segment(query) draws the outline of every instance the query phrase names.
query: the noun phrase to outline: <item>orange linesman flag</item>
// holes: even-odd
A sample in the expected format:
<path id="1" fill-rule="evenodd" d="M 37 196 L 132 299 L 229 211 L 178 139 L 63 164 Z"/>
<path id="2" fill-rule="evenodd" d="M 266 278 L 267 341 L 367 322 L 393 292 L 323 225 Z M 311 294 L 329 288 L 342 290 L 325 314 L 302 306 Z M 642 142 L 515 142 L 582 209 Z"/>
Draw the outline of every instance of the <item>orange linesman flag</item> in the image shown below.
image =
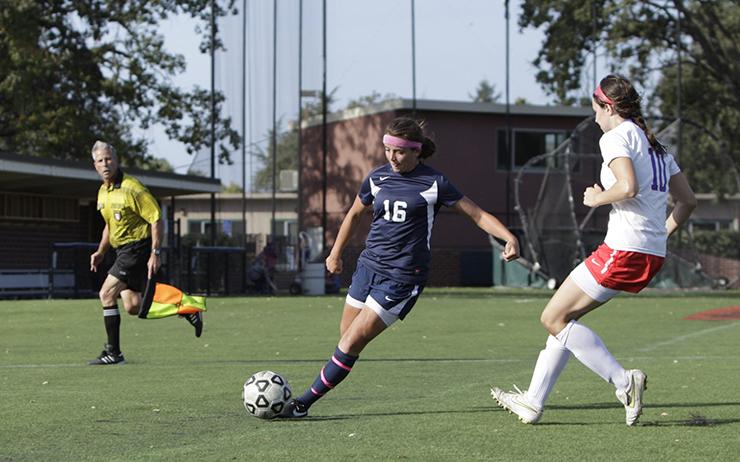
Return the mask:
<path id="1" fill-rule="evenodd" d="M 186 294 L 176 287 L 161 283 L 156 282 L 152 279 L 148 283 L 144 293 L 139 311 L 138 317 L 145 319 L 157 319 L 177 315 L 185 315 L 195 313 L 201 311 L 206 311 L 206 298 L 202 296 L 195 296 Z"/>

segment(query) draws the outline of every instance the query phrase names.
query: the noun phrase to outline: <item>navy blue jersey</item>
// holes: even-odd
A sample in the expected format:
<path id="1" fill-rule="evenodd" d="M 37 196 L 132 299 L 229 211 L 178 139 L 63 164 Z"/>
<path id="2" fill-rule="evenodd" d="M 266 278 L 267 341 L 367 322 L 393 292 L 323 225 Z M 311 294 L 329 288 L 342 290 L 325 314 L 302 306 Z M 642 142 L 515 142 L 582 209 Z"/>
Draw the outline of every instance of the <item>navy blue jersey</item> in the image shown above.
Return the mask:
<path id="1" fill-rule="evenodd" d="M 366 242 L 366 248 L 360 255 L 359 260 L 378 273 L 402 282 L 415 283 L 422 283 L 426 281 L 431 257 L 430 246 L 432 228 L 437 212 L 442 205 L 452 206 L 464 196 L 439 172 L 423 164 L 419 164 L 413 171 L 406 173 L 394 173 L 389 164 L 385 164 L 371 172 L 363 181 L 358 196 L 364 205 L 373 205 L 373 217 L 371 226 Z"/>

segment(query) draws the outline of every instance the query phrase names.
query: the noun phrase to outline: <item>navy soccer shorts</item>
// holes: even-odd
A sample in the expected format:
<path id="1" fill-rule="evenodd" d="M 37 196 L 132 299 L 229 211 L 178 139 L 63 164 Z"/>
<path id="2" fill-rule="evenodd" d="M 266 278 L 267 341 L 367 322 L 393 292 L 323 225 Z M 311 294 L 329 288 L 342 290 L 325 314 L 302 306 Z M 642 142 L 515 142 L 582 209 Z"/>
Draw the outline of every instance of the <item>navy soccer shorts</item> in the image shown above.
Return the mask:
<path id="1" fill-rule="evenodd" d="M 347 305 L 360 309 L 366 306 L 374 311 L 384 322 L 388 326 L 399 319 L 403 320 L 413 307 L 424 289 L 424 285 L 399 282 L 378 273 L 359 262 L 353 276 L 346 300 Z"/>

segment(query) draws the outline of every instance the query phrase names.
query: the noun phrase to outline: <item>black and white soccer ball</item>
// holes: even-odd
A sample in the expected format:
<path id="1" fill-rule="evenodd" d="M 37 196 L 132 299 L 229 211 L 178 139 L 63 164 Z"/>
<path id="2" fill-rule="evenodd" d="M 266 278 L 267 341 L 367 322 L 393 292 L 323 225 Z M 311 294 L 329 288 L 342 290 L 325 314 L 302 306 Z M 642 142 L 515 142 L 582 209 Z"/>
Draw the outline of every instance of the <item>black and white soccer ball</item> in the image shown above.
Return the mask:
<path id="1" fill-rule="evenodd" d="M 280 413 L 290 400 L 292 395 L 291 389 L 286 379 L 274 372 L 270 371 L 261 371 L 254 374 L 244 383 L 242 395 L 243 404 L 248 413 L 256 417 L 263 419 L 271 419 L 275 417 Z"/>

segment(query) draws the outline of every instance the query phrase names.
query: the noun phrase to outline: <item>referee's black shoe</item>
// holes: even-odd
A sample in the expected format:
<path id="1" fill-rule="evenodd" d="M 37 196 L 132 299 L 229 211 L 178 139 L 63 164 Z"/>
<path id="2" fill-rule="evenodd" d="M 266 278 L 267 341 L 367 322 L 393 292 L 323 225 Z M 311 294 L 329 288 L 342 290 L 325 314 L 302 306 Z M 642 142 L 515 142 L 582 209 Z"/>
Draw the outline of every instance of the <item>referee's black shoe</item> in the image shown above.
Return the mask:
<path id="1" fill-rule="evenodd" d="M 197 311 L 197 312 L 184 315 L 179 315 L 186 319 L 195 329 L 195 336 L 200 338 L 203 328 L 203 315 L 201 311 Z"/>
<path id="2" fill-rule="evenodd" d="M 112 345 L 106 344 L 103 350 L 97 358 L 88 362 L 89 365 L 106 365 L 125 364 L 125 360 L 122 352 L 114 352 Z"/>

